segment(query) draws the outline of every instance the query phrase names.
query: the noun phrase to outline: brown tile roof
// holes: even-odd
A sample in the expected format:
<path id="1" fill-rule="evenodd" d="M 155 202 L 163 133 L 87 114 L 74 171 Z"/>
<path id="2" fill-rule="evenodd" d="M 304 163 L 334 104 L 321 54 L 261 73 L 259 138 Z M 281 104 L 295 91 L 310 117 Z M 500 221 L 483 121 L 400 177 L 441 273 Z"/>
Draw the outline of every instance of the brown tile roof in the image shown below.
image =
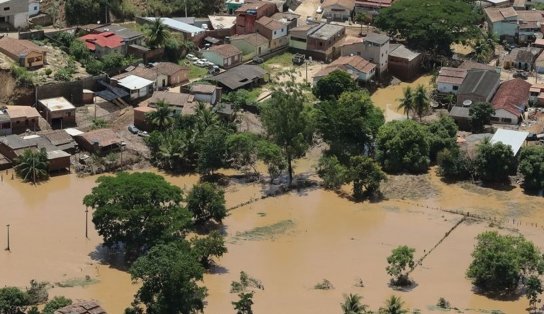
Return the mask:
<path id="1" fill-rule="evenodd" d="M 253 34 L 236 35 L 231 37 L 231 42 L 237 40 L 243 40 L 249 43 L 250 45 L 255 46 L 259 46 L 268 43 L 268 39 L 265 37 L 257 33 L 251 33 Z"/>
<path id="2" fill-rule="evenodd" d="M 241 54 L 241 51 L 236 47 L 230 44 L 222 44 L 224 45 L 213 46 L 209 48 L 209 50 L 218 54 L 225 58 L 227 58 L 235 56 Z"/>
<path id="3" fill-rule="evenodd" d="M 264 16 L 255 22 L 257 23 L 268 29 L 273 31 L 275 30 L 279 30 L 286 27 L 285 24 L 282 23 L 276 20 L 266 16 Z"/>
<path id="4" fill-rule="evenodd" d="M 356 6 L 374 8 L 381 8 L 390 7 L 393 1 L 394 0 L 356 0 Z"/>
<path id="5" fill-rule="evenodd" d="M 35 44 L 28 40 L 20 40 L 12 38 L 6 36 L 1 38 L 0 39 L 0 50 L 5 51 L 14 55 L 18 56 L 22 55 L 26 55 L 32 51 L 39 52 L 45 52 L 47 50 Z"/>
<path id="6" fill-rule="evenodd" d="M 21 118 L 38 118 L 41 116 L 40 115 L 36 109 L 36 108 L 28 106 L 6 106 L 7 111 L 9 116 L 14 119 Z"/>
<path id="7" fill-rule="evenodd" d="M 491 102 L 495 110 L 503 109 L 515 115 L 519 115 L 522 113 L 524 106 L 526 106 L 528 102 L 529 93 L 531 86 L 531 84 L 520 78 L 515 79 L 504 82 L 501 84 Z"/>
<path id="8" fill-rule="evenodd" d="M 163 91 L 156 91 L 147 101 L 150 107 L 155 106 L 159 101 L 163 101 L 167 104 L 171 106 L 182 107 L 189 103 L 192 103 L 194 100 L 194 96 L 189 94 L 182 93 L 178 93 Z"/>
<path id="9" fill-rule="evenodd" d="M 515 17 L 519 15 L 518 14 L 512 7 L 499 8 L 493 7 L 488 7 L 490 8 L 485 8 L 484 10 L 490 21 L 493 23 L 505 20 L 509 18 Z"/>
<path id="10" fill-rule="evenodd" d="M 64 130 L 60 129 L 62 130 L 50 130 L 38 132 L 38 134 L 43 136 L 49 140 L 53 145 L 57 146 L 66 144 L 70 143 L 74 141 L 72 137 Z"/>
<path id="11" fill-rule="evenodd" d="M 333 62 L 332 61 L 331 65 L 346 66 L 348 65 L 356 69 L 361 72 L 366 73 L 370 73 L 374 68 L 375 70 L 376 65 L 363 58 L 359 56 L 344 56 L 337 59 Z"/>
<path id="12" fill-rule="evenodd" d="M 464 61 L 459 67 L 459 68 L 469 70 L 473 69 L 490 70 L 496 70 L 496 67 L 485 64 L 467 60 L 468 61 Z"/>
<path id="13" fill-rule="evenodd" d="M 187 70 L 188 72 L 189 68 L 187 67 L 181 66 L 175 63 L 169 62 L 157 62 L 154 67 L 158 70 L 159 73 L 169 76 L 174 74 L 178 72 L 178 71 Z"/>
<path id="14" fill-rule="evenodd" d="M 65 307 L 59 309 L 54 312 L 54 314 L 108 314 L 97 302 L 93 301 L 81 301 Z"/>
<path id="15" fill-rule="evenodd" d="M 350 11 L 354 9 L 355 5 L 355 0 L 326 0 L 322 3 L 321 7 L 325 8 L 329 6 L 336 5 L 349 9 Z"/>
<path id="16" fill-rule="evenodd" d="M 467 70 L 465 69 L 460 68 L 442 67 L 439 72 L 439 74 L 436 79 L 436 83 L 454 84 L 459 85 L 462 83 L 467 74 Z"/>
<path id="17" fill-rule="evenodd" d="M 276 6 L 275 4 L 268 2 L 258 1 L 254 1 L 256 2 L 248 3 L 247 3 L 241 6 L 240 8 L 236 9 L 235 13 L 244 13 L 249 10 L 258 10 L 263 7 L 268 6 Z"/>
<path id="18" fill-rule="evenodd" d="M 103 128 L 105 129 L 99 129 L 90 131 L 82 134 L 77 137 L 80 137 L 92 145 L 94 142 L 98 142 L 99 147 L 105 147 L 118 144 L 122 142 L 122 141 L 118 134 L 111 129 Z"/>
<path id="19" fill-rule="evenodd" d="M 207 84 L 194 84 L 196 85 L 192 85 L 190 91 L 193 95 L 195 93 L 204 94 L 211 94 L 215 92 L 216 88 L 216 86 Z"/>

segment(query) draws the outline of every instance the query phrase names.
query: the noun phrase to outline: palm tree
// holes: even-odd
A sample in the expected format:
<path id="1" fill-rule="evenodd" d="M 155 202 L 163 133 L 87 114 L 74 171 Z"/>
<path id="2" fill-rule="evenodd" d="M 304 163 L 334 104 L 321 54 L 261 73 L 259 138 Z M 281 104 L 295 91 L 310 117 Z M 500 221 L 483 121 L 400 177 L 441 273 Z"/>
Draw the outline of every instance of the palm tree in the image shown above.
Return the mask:
<path id="1" fill-rule="evenodd" d="M 17 159 L 15 169 L 18 175 L 23 178 L 24 181 L 31 181 L 35 184 L 37 181 L 48 178 L 48 168 L 49 165 L 48 162 L 46 149 L 42 148 L 36 151 L 29 149 L 24 150 L 22 154 Z"/>
<path id="2" fill-rule="evenodd" d="M 404 314 L 409 313 L 407 312 L 409 311 L 404 308 L 404 303 L 401 299 L 401 298 L 394 295 L 391 296 L 391 297 L 387 299 L 385 303 L 385 307 L 380 308 L 379 313 L 382 314 Z"/>
<path id="3" fill-rule="evenodd" d="M 163 47 L 166 43 L 170 36 L 170 34 L 166 27 L 163 23 L 161 18 L 156 18 L 150 26 L 146 29 L 147 41 L 151 48 L 156 48 Z"/>
<path id="4" fill-rule="evenodd" d="M 414 109 L 420 120 L 421 121 L 422 116 L 428 111 L 430 104 L 429 98 L 427 94 L 427 92 L 424 86 L 419 84 L 416 88 L 415 92 L 413 94 L 413 101 Z"/>
<path id="5" fill-rule="evenodd" d="M 399 99 L 400 102 L 398 107 L 399 111 L 401 108 L 406 115 L 408 120 L 410 112 L 414 111 L 414 107 L 413 92 L 410 86 L 407 86 L 403 91 L 403 98 Z"/>
<path id="6" fill-rule="evenodd" d="M 151 126 L 159 130 L 164 130 L 171 126 L 174 121 L 174 117 L 172 116 L 173 112 L 168 105 L 164 100 L 159 100 L 156 105 L 156 110 L 146 114 L 146 118 Z"/>
<path id="7" fill-rule="evenodd" d="M 204 132 L 207 128 L 218 126 L 220 123 L 219 116 L 203 103 L 199 103 L 197 108 L 195 111 L 195 116 L 196 132 L 200 133 Z"/>
<path id="8" fill-rule="evenodd" d="M 363 314 L 367 313 L 367 305 L 361 304 L 361 301 L 362 297 L 356 294 L 351 294 L 347 295 L 344 295 L 344 303 L 341 303 L 341 307 L 343 312 L 343 314 Z"/>

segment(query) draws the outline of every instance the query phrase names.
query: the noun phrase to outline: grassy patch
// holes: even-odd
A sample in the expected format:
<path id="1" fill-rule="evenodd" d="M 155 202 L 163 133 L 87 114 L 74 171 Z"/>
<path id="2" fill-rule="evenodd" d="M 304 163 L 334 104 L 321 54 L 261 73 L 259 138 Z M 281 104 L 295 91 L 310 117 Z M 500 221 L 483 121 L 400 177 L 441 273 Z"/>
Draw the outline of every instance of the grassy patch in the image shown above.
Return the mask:
<path id="1" fill-rule="evenodd" d="M 253 229 L 243 232 L 238 232 L 233 238 L 234 241 L 243 240 L 265 240 L 274 239 L 278 235 L 280 235 L 288 231 L 293 228 L 295 224 L 292 220 L 283 220 L 279 222 L 271 225 L 261 227 L 257 227 Z"/>
<path id="2" fill-rule="evenodd" d="M 386 182 L 382 184 L 381 190 L 385 197 L 389 199 L 412 199 L 412 200 L 431 197 L 438 194 L 438 192 L 429 179 L 428 175 L 413 175 L 404 174 L 400 175 L 393 175 L 389 176 Z"/>
<path id="3" fill-rule="evenodd" d="M 56 286 L 64 288 L 75 287 L 83 287 L 94 284 L 98 283 L 99 281 L 88 276 L 87 276 L 83 278 L 73 278 L 65 280 L 64 281 L 55 283 Z"/>
<path id="4" fill-rule="evenodd" d="M 288 67 L 293 66 L 292 60 L 293 54 L 289 52 L 285 52 L 285 53 L 278 55 L 275 56 L 267 60 L 263 63 L 263 66 L 265 70 L 270 71 L 271 69 L 271 65 L 278 65 L 284 67 Z"/>
<path id="5" fill-rule="evenodd" d="M 206 68 L 196 66 L 192 64 L 189 64 L 190 71 L 189 72 L 188 77 L 190 80 L 198 78 L 202 78 L 208 74 L 208 72 Z M 179 62 L 181 63 L 179 64 L 186 65 L 187 65 L 187 60 L 183 60 Z"/>

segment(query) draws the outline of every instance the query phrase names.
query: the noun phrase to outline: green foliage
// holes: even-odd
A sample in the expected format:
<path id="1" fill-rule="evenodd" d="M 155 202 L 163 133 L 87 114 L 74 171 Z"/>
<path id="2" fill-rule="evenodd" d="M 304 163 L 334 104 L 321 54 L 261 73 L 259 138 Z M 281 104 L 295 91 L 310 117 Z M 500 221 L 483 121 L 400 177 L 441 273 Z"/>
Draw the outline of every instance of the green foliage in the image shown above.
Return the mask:
<path id="1" fill-rule="evenodd" d="M 495 111 L 491 104 L 483 102 L 479 102 L 472 105 L 469 110 L 470 122 L 471 122 L 472 132 L 479 133 L 483 132 L 485 125 L 491 124 L 491 118 Z"/>
<path id="2" fill-rule="evenodd" d="M 227 147 L 225 139 L 228 135 L 228 131 L 224 128 L 220 127 L 214 127 L 210 128 L 207 128 L 197 142 L 197 150 L 196 152 L 198 156 L 197 163 L 197 171 L 201 174 L 206 175 L 213 174 L 214 171 L 225 166 L 226 165 Z"/>
<path id="3" fill-rule="evenodd" d="M 398 98 L 399 104 L 398 109 L 403 111 L 406 115 L 406 118 L 409 119 L 409 115 L 414 112 L 415 108 L 413 97 L 413 91 L 411 87 L 412 86 L 408 86 L 403 89 L 403 97 L 399 99 Z"/>
<path id="4" fill-rule="evenodd" d="M 401 298 L 394 295 L 393 295 L 385 301 L 385 306 L 379 309 L 379 314 L 407 314 L 408 310 L 404 308 L 404 303 Z"/>
<path id="5" fill-rule="evenodd" d="M 398 36 L 406 40 L 409 46 L 426 51 L 431 51 L 436 54 L 443 54 L 447 55 L 451 54 L 450 47 L 452 43 L 463 42 L 476 37 L 478 34 L 478 30 L 475 26 L 478 18 L 471 6 L 464 1 L 460 0 L 400 0 L 394 2 L 392 6 L 380 11 L 374 20 L 376 26 L 392 35 Z M 435 21 L 441 21 L 439 24 Z"/>
<path id="6" fill-rule="evenodd" d="M 42 312 L 42 314 L 52 314 L 57 310 L 72 304 L 72 300 L 64 297 L 62 296 L 56 296 L 46 304 Z"/>
<path id="7" fill-rule="evenodd" d="M 166 43 L 169 39 L 171 35 L 167 28 L 167 26 L 163 23 L 161 18 L 156 18 L 150 25 L 146 25 L 145 33 L 148 46 L 153 49 L 156 48 L 164 47 Z"/>
<path id="8" fill-rule="evenodd" d="M 18 314 L 25 311 L 26 307 L 29 305 L 28 298 L 27 294 L 18 288 L 14 287 L 5 287 L 0 289 L 0 313 L 5 314 Z"/>
<path id="9" fill-rule="evenodd" d="M 76 42 L 76 38 L 75 35 L 69 32 L 60 32 L 54 35 L 54 39 L 61 45 L 61 48 L 66 49 L 68 49 L 75 40 Z"/>
<path id="10" fill-rule="evenodd" d="M 516 170 L 516 160 L 509 145 L 506 145 L 500 142 L 492 144 L 487 140 L 477 146 L 477 155 L 474 162 L 476 171 L 477 174 L 482 181 L 487 183 L 500 182 L 508 182 L 509 178 Z"/>
<path id="11" fill-rule="evenodd" d="M 342 313 L 345 314 L 363 314 L 370 313 L 367 305 L 361 303 L 362 297 L 356 294 L 351 294 L 351 293 L 348 295 L 344 295 L 344 301 L 341 305 Z"/>
<path id="12" fill-rule="evenodd" d="M 163 177 L 148 172 L 140 173 L 119 173 L 114 176 L 102 176 L 97 179 L 98 185 L 93 188 L 91 193 L 84 197 L 83 204 L 94 209 L 93 216 L 93 222 L 98 232 L 102 236 L 107 247 L 112 247 L 120 242 L 124 244 L 126 259 L 130 262 L 148 248 L 162 241 L 171 239 L 187 227 L 189 214 L 185 208 L 181 207 L 182 193 L 180 189 L 165 181 Z"/>
<path id="13" fill-rule="evenodd" d="M 48 68 L 45 70 L 45 74 L 48 76 L 50 76 L 52 73 L 53 72 L 52 69 Z"/>
<path id="14" fill-rule="evenodd" d="M 240 275 L 240 280 L 231 282 L 231 288 L 230 293 L 242 293 L 250 291 L 254 293 L 255 289 L 264 290 L 264 287 L 261 281 L 250 276 L 245 272 L 241 270 Z"/>
<path id="15" fill-rule="evenodd" d="M 400 246 L 394 249 L 391 254 L 387 259 L 388 266 L 386 267 L 386 271 L 388 275 L 392 276 L 392 283 L 395 285 L 402 286 L 410 284 L 410 281 L 408 277 L 408 273 L 415 267 L 414 255 L 415 249 L 409 247 L 405 245 L 404 246 Z"/>
<path id="16" fill-rule="evenodd" d="M 542 288 L 542 283 L 539 277 L 535 275 L 531 275 L 527 279 L 525 283 L 525 287 L 526 289 L 525 294 L 529 302 L 529 309 L 534 312 L 537 310 L 538 305 L 541 301 L 540 296 L 544 291 L 543 286 Z"/>
<path id="17" fill-rule="evenodd" d="M 441 297 L 440 297 L 436 305 L 440 308 L 443 309 L 449 309 L 450 307 L 450 303 L 445 298 Z"/>
<path id="18" fill-rule="evenodd" d="M 108 126 L 108 122 L 102 118 L 97 118 L 92 120 L 92 125 L 91 127 L 93 130 L 96 129 L 106 128 Z"/>
<path id="19" fill-rule="evenodd" d="M 91 58 L 86 62 L 85 67 L 86 70 L 89 74 L 93 75 L 97 75 L 103 72 L 104 71 L 104 67 L 103 63 L 99 60 L 92 58 Z"/>
<path id="20" fill-rule="evenodd" d="M 444 149 L 438 153 L 437 158 L 438 169 L 439 175 L 449 180 L 464 180 L 469 178 L 474 171 L 472 162 L 465 153 L 460 151 L 458 147 L 455 147 L 451 149 Z"/>
<path id="21" fill-rule="evenodd" d="M 187 16 L 207 16 L 223 11 L 225 6 L 224 1 L 220 0 L 209 0 L 205 1 L 197 0 L 170 1 L 158 0 L 146 0 L 147 8 L 146 14 L 156 16 L 185 16 L 185 7 L 187 7 Z"/>
<path id="22" fill-rule="evenodd" d="M 419 173 L 427 171 L 430 162 L 429 157 L 430 150 L 429 143 L 428 132 L 425 127 L 411 120 L 405 120 L 401 121 L 392 121 L 385 124 L 380 128 L 377 137 L 377 160 L 381 162 L 384 170 L 389 172 L 396 173 L 402 172 Z"/>
<path id="23" fill-rule="evenodd" d="M 286 81 L 278 84 L 274 87 L 270 101 L 262 106 L 261 116 L 263 125 L 270 140 L 282 148 L 288 166 L 289 178 L 289 184 L 292 184 L 293 174 L 292 164 L 293 160 L 301 157 L 306 153 L 312 141 L 314 124 L 309 110 L 305 105 L 307 98 L 304 92 L 305 86 L 295 82 L 295 78 L 293 73 L 289 73 Z"/>
<path id="24" fill-rule="evenodd" d="M 166 40 L 164 44 L 164 56 L 168 61 L 173 62 L 178 62 L 181 58 L 181 57 L 185 55 L 189 52 L 194 51 L 196 48 L 194 44 L 191 40 L 187 40 L 180 36 L 174 35 L 176 34 L 171 34 Z"/>
<path id="25" fill-rule="evenodd" d="M 201 224 L 213 220 L 220 224 L 227 214 L 225 204 L 224 191 L 220 188 L 213 184 L 205 182 L 203 183 L 194 185 L 187 197 L 187 208 L 192 214 L 196 224 Z"/>
<path id="26" fill-rule="evenodd" d="M 453 150 L 457 148 L 457 134 L 458 128 L 453 119 L 449 117 L 444 115 L 439 120 L 428 125 L 429 135 L 430 159 L 432 161 L 436 161 L 439 152 L 445 149 Z"/>
<path id="27" fill-rule="evenodd" d="M 250 293 L 242 293 L 238 294 L 239 300 L 232 303 L 236 312 L 236 314 L 253 314 L 252 306 L 253 304 L 253 297 L 254 293 L 252 292 L 248 292 Z"/>
<path id="28" fill-rule="evenodd" d="M 349 181 L 353 182 L 353 197 L 356 199 L 361 199 L 367 196 L 375 194 L 379 190 L 380 182 L 387 178 L 377 163 L 372 158 L 365 156 L 356 156 L 351 158 L 350 162 L 349 177 Z"/>
<path id="29" fill-rule="evenodd" d="M 207 294 L 206 289 L 199 284 L 203 277 L 204 270 L 197 258 L 191 251 L 189 245 L 185 240 L 166 244 L 159 244 L 151 248 L 147 254 L 137 259 L 131 267 L 129 271 L 133 280 L 140 279 L 142 284 L 135 297 L 135 304 L 142 303 L 145 307 L 145 313 L 150 314 L 175 313 L 189 314 L 202 311 L 204 307 L 204 300 Z M 135 305 L 136 311 L 139 307 Z"/>
<path id="30" fill-rule="evenodd" d="M 314 289 L 319 290 L 329 290 L 334 289 L 334 287 L 330 281 L 326 279 L 324 279 L 321 281 L 314 285 Z"/>
<path id="31" fill-rule="evenodd" d="M 86 46 L 84 42 L 80 40 L 73 40 L 69 46 L 68 53 L 77 60 L 81 61 L 89 59 L 91 56 L 91 54 L 89 50 Z"/>
<path id="32" fill-rule="evenodd" d="M 330 189 L 336 190 L 340 188 L 348 179 L 349 174 L 347 168 L 339 162 L 336 156 L 322 156 L 319 160 L 317 171 L 318 176 L 322 179 L 324 184 L 325 188 Z"/>
<path id="33" fill-rule="evenodd" d="M 127 67 L 133 63 L 134 61 L 130 56 L 126 57 L 118 53 L 109 53 L 102 58 L 102 63 L 103 71 L 110 73 L 114 73 L 120 69 L 123 69 Z"/>
<path id="34" fill-rule="evenodd" d="M 544 188 L 544 146 L 534 145 L 522 148 L 520 155 L 519 171 L 524 177 L 524 188 L 530 191 L 536 191 L 540 190 Z"/>
<path id="35" fill-rule="evenodd" d="M 414 110 L 421 122 L 423 115 L 427 113 L 429 109 L 430 105 L 430 101 L 425 88 L 422 84 L 419 84 L 413 92 L 412 98 Z"/>
<path id="36" fill-rule="evenodd" d="M 173 125 L 174 121 L 173 114 L 173 110 L 170 109 L 168 104 L 163 100 L 159 100 L 156 105 L 156 107 L 154 111 L 146 113 L 145 118 L 150 125 L 156 130 L 163 131 Z"/>
<path id="37" fill-rule="evenodd" d="M 11 67 L 11 71 L 16 80 L 19 85 L 28 86 L 32 86 L 34 83 L 34 78 L 35 78 L 34 74 L 27 70 L 26 68 L 13 64 Z"/>
<path id="38" fill-rule="evenodd" d="M 67 21 L 70 25 L 81 25 L 86 24 L 95 23 L 99 20 L 101 20 L 100 16 L 104 16 L 103 14 L 101 15 L 101 7 L 99 1 L 91 0 L 66 0 L 65 5 L 65 14 Z"/>
<path id="39" fill-rule="evenodd" d="M 267 167 L 268 173 L 270 177 L 271 181 L 280 176 L 283 170 L 287 169 L 287 164 L 281 148 L 281 147 L 271 142 L 264 140 L 262 140 L 257 143 L 258 151 L 258 158 L 264 162 Z"/>
<path id="40" fill-rule="evenodd" d="M 192 250 L 203 267 L 208 268 L 212 262 L 211 257 L 220 257 L 227 252 L 227 248 L 225 246 L 224 238 L 218 231 L 212 231 L 209 235 L 205 237 L 195 238 L 191 240 Z"/>
<path id="41" fill-rule="evenodd" d="M 516 236 L 512 235 L 501 235 L 494 231 L 488 231 L 482 233 L 477 236 L 477 242 L 474 250 L 472 254 L 473 259 L 467 271 L 467 276 L 475 286 L 481 289 L 485 292 L 507 294 L 515 291 L 520 283 L 524 284 L 525 281 L 529 276 L 542 274 L 544 267 L 544 261 L 541 253 L 535 245 L 520 235 Z"/>
<path id="42" fill-rule="evenodd" d="M 261 140 L 254 134 L 246 132 L 234 133 L 229 135 L 226 140 L 226 144 L 229 158 L 229 162 L 232 167 L 241 171 L 246 174 L 251 173 L 249 172 L 258 173 L 255 167 L 259 153 L 258 148 L 259 150 L 258 142 Z"/>
<path id="43" fill-rule="evenodd" d="M 15 170 L 18 176 L 19 176 L 25 181 L 35 183 L 39 181 L 47 179 L 49 176 L 48 168 L 49 164 L 47 157 L 47 153 L 45 149 L 41 148 L 40 150 L 25 149 L 21 155 L 16 159 L 16 163 Z"/>
<path id="44" fill-rule="evenodd" d="M 48 282 L 39 282 L 31 279 L 30 283 L 30 287 L 26 289 L 26 293 L 28 298 L 28 303 L 34 305 L 34 304 L 38 304 L 45 303 L 48 299 L 48 293 L 47 289 L 48 287 Z"/>
<path id="45" fill-rule="evenodd" d="M 313 90 L 314 95 L 320 100 L 335 99 L 339 98 L 342 93 L 349 91 L 355 91 L 357 88 L 357 84 L 353 79 L 347 72 L 339 70 L 335 70 L 326 76 L 320 79 L 316 84 Z"/>
<path id="46" fill-rule="evenodd" d="M 39 311 L 37 306 L 33 306 L 28 310 L 27 314 L 40 314 L 41 312 Z"/>
<path id="47" fill-rule="evenodd" d="M 329 152 L 337 156 L 338 159 L 346 163 L 350 157 L 363 154 L 370 149 L 377 135 L 379 128 L 384 124 L 384 119 L 383 112 L 373 104 L 367 91 L 354 91 L 352 92 L 345 92 L 340 96 L 338 100 L 324 101 L 319 104 L 316 114 L 317 120 L 316 126 L 323 139 L 329 146 Z"/>
<path id="48" fill-rule="evenodd" d="M 245 89 L 241 89 L 234 91 L 222 96 L 222 100 L 225 102 L 234 104 L 236 108 L 249 107 L 256 106 L 256 101 L 262 89 L 257 88 L 251 91 Z"/>
<path id="49" fill-rule="evenodd" d="M 150 149 L 152 163 L 159 167 L 159 168 L 178 171 L 186 167 L 191 166 L 194 160 L 195 148 L 196 150 L 195 140 L 190 131 L 176 129 L 162 132 L 156 131 L 151 132 L 150 136 L 146 138 L 146 143 Z"/>

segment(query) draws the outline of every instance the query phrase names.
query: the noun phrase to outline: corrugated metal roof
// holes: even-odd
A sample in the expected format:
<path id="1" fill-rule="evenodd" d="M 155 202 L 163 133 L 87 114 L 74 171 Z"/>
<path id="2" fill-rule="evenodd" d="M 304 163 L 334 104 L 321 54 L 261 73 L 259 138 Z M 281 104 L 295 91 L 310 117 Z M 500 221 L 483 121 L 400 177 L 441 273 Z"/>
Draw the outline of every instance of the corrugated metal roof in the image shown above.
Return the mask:
<path id="1" fill-rule="evenodd" d="M 152 22 L 156 20 L 157 18 L 161 19 L 162 23 L 172 29 L 182 32 L 189 33 L 193 36 L 196 34 L 206 31 L 203 29 L 195 26 L 179 21 L 177 21 L 171 18 L 155 17 L 144 17 L 144 19 L 145 19 Z"/>
<path id="2" fill-rule="evenodd" d="M 133 90 L 140 89 L 153 84 L 154 82 L 150 80 L 134 75 L 130 75 L 118 81 L 118 85 L 122 86 L 130 90 Z"/>
<path id="3" fill-rule="evenodd" d="M 512 130 L 502 129 L 498 129 L 495 133 L 491 139 L 491 143 L 494 144 L 500 142 L 506 145 L 510 146 L 515 156 L 517 154 L 529 134 L 529 132 L 516 131 Z"/>

